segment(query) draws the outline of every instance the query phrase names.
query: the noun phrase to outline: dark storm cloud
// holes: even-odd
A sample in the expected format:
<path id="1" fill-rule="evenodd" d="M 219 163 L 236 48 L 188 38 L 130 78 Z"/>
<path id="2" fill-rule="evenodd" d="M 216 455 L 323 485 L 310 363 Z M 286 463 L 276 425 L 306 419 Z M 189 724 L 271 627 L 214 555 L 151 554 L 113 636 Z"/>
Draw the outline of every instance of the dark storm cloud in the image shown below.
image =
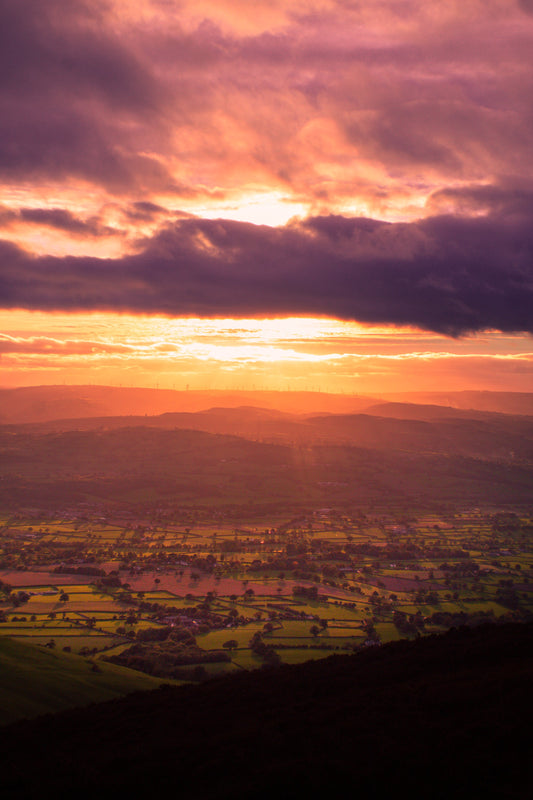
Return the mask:
<path id="1" fill-rule="evenodd" d="M 156 85 L 137 58 L 120 41 L 105 24 L 106 3 L 77 0 L 45 0 L 2 0 L 0 7 L 2 22 L 0 29 L 0 85 L 4 91 L 33 95 L 38 91 L 61 94 L 67 92 L 76 95 L 97 95 L 113 107 L 153 110 Z"/>
<path id="2" fill-rule="evenodd" d="M 461 187 L 447 188 L 436 191 L 427 200 L 427 207 L 435 213 L 453 209 L 458 213 L 490 213 L 506 216 L 522 216 L 529 218 L 533 208 L 533 190 L 526 181 L 521 182 L 516 180 L 509 182 L 502 181 L 499 185 L 494 184 L 469 185 Z"/>
<path id="3" fill-rule="evenodd" d="M 406 324 L 453 335 L 485 329 L 533 332 L 533 207 L 529 214 L 464 218 L 439 215 L 419 222 L 391 224 L 362 218 L 320 217 L 278 228 L 219 220 L 183 219 L 147 240 L 139 253 L 118 259 L 34 257 L 5 242 L 0 253 L 0 296 L 3 307 L 51 310 L 109 310 L 201 316 L 300 315 L 323 315 L 371 323 Z"/>
<path id="4" fill-rule="evenodd" d="M 98 183 L 114 192 L 137 186 L 164 185 L 171 182 L 164 167 L 156 160 L 140 152 L 131 140 L 129 128 L 134 120 L 144 116 L 155 122 L 160 116 L 163 99 L 161 87 L 139 57 L 106 24 L 107 5 L 101 2 L 87 3 L 77 0 L 66 3 L 61 0 L 0 0 L 0 175 L 9 180 L 34 181 L 48 176 L 56 180 L 74 177 Z"/>

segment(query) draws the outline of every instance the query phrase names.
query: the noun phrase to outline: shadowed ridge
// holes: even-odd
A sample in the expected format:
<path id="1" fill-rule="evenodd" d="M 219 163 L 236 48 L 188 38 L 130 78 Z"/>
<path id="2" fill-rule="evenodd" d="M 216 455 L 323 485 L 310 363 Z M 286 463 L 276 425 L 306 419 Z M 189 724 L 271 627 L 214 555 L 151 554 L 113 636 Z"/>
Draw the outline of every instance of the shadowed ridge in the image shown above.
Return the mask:
<path id="1" fill-rule="evenodd" d="M 333 656 L 322 661 L 212 680 L 198 687 L 167 688 L 7 727 L 1 733 L 4 796 L 45 797 L 52 792 L 91 792 L 102 786 L 138 797 L 144 792 L 167 791 L 203 798 L 284 797 L 305 791 L 307 797 L 322 797 L 324 792 L 365 793 L 372 798 L 401 790 L 438 798 L 495 797 L 524 798 L 532 787 L 529 751 L 532 702 L 530 687 L 533 662 L 533 623 L 453 630 L 442 636 L 429 636 L 414 642 L 402 641 L 350 656 Z M 50 749 L 43 753 L 42 742 L 51 742 Z"/>

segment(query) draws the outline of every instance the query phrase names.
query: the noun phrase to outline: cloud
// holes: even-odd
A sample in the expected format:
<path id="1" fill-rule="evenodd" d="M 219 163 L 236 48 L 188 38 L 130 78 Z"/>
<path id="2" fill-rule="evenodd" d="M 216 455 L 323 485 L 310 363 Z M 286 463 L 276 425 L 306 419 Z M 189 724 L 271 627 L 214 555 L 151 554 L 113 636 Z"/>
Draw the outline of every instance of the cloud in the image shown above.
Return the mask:
<path id="1" fill-rule="evenodd" d="M 49 337 L 14 337 L 0 333 L 0 354 L 17 354 L 34 355 L 38 354 L 53 355 L 94 355 L 107 353 L 128 355 L 134 352 L 134 347 L 118 343 L 84 340 L 61 340 Z"/>
<path id="2" fill-rule="evenodd" d="M 0 177 L 6 183 L 89 183 L 110 194 L 131 195 L 133 201 L 161 203 L 161 193 L 206 203 L 213 194 L 239 196 L 251 185 L 256 190 L 279 189 L 323 214 L 349 207 L 393 218 L 396 208 L 445 187 L 522 174 L 533 149 L 530 99 L 533 81 L 529 67 L 533 30 L 521 10 L 529 10 L 529 0 L 514 5 L 504 0 L 478 0 L 418 3 L 377 0 L 371 4 L 326 0 L 257 3 L 205 0 L 200 3 L 98 2 L 41 0 L 0 0 L 2 24 L 0 35 Z"/>
<path id="3" fill-rule="evenodd" d="M 49 310 L 109 310 L 156 314 L 214 317 L 321 315 L 362 322 L 412 326 L 452 335 L 489 329 L 533 332 L 533 207 L 528 215 L 468 217 L 436 216 L 412 223 L 387 223 L 369 219 L 332 216 L 318 217 L 276 228 L 221 220 L 182 219 L 143 242 L 138 253 L 117 259 L 33 257 L 11 243 L 3 242 L 0 251 L 0 295 L 3 307 Z"/>
<path id="4" fill-rule="evenodd" d="M 83 220 L 77 217 L 68 210 L 60 208 L 21 208 L 18 217 L 24 222 L 49 227 L 72 234 L 76 236 L 93 237 L 115 235 L 119 233 L 116 229 L 102 225 L 97 218 L 91 218 L 87 220 Z"/>
<path id="5" fill-rule="evenodd" d="M 477 214 L 496 214 L 500 216 L 522 216 L 529 217 L 533 208 L 533 188 L 528 181 L 515 180 L 511 182 L 502 181 L 498 184 L 476 184 L 457 187 L 448 187 L 434 192 L 428 199 L 426 204 L 432 213 L 452 213 L 468 215 Z"/>
<path id="6" fill-rule="evenodd" d="M 533 0 L 518 0 L 520 6 L 523 10 L 525 13 L 533 15 Z"/>
<path id="7" fill-rule="evenodd" d="M 45 6 L 37 0 L 1 0 L 2 21 L 0 32 L 0 173 L 4 180 L 40 180 L 48 178 L 57 181 L 75 177 L 99 184 L 113 193 L 139 187 L 172 184 L 165 166 L 150 154 L 143 152 L 131 131 L 142 116 L 151 121 L 161 120 L 164 90 L 143 60 L 108 21 L 111 6 L 102 2 L 48 0 Z"/>

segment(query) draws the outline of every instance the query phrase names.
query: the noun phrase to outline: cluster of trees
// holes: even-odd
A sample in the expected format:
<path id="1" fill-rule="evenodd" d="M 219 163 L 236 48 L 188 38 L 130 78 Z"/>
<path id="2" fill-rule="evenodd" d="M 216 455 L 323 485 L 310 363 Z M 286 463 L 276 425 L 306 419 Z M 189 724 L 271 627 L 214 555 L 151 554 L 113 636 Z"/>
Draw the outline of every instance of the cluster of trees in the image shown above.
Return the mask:
<path id="1" fill-rule="evenodd" d="M 396 609 L 393 614 L 393 622 L 399 632 L 406 636 L 412 635 L 423 629 L 425 624 L 422 616 L 419 611 L 414 615 L 409 615 Z"/>
<path id="2" fill-rule="evenodd" d="M 520 605 L 520 599 L 515 589 L 512 581 L 502 581 L 504 584 L 497 589 L 495 597 L 496 601 L 507 608 L 514 610 L 518 609 Z"/>
<path id="3" fill-rule="evenodd" d="M 494 614 L 492 610 L 487 611 L 479 611 L 468 613 L 463 611 L 459 612 L 447 612 L 441 611 L 435 612 L 426 620 L 433 624 L 449 628 L 467 626 L 474 626 L 488 622 L 494 621 Z"/>
<path id="4" fill-rule="evenodd" d="M 15 608 L 19 606 L 23 605 L 29 601 L 31 595 L 27 592 L 21 590 L 12 592 L 9 596 L 9 600 Z"/>
<path id="5" fill-rule="evenodd" d="M 227 662 L 231 660 L 227 652 L 220 650 L 205 651 L 197 646 L 195 638 L 187 628 L 173 627 L 149 629 L 138 631 L 136 642 L 120 653 L 106 658 L 110 662 L 148 673 L 153 676 L 178 679 L 184 677 L 183 671 L 180 667 L 220 662 Z M 205 672 L 197 671 L 196 680 L 205 677 Z M 191 673 L 186 673 L 189 678 Z"/>
<path id="6" fill-rule="evenodd" d="M 281 662 L 281 658 L 272 645 L 265 644 L 262 638 L 261 632 L 257 631 L 250 640 L 249 646 L 254 653 L 262 658 L 265 664 L 269 666 L 278 666 Z"/>
<path id="7" fill-rule="evenodd" d="M 77 566 L 66 564 L 61 564 L 53 570 L 54 573 L 63 574 L 76 574 L 101 577 L 106 575 L 105 570 L 96 566 L 84 565 Z"/>
<path id="8" fill-rule="evenodd" d="M 318 600 L 318 588 L 315 586 L 305 587 L 307 586 L 295 585 L 292 590 L 293 595 L 298 596 L 304 597 L 309 600 Z"/>

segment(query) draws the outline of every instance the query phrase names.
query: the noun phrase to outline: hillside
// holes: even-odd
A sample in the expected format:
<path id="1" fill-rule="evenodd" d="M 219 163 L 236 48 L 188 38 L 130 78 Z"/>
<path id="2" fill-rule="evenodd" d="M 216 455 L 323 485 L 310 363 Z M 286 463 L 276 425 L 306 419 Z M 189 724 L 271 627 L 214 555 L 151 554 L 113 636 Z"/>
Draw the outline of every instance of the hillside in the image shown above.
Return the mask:
<path id="1" fill-rule="evenodd" d="M 414 405 L 438 406 L 442 408 L 519 415 L 533 415 L 533 393 L 499 392 L 437 392 L 388 394 L 380 398 L 365 396 L 299 391 L 284 391 L 177 390 L 81 385 L 40 386 L 0 389 L 0 424 L 30 423 L 66 419 L 115 416 L 158 415 L 174 412 L 198 412 L 216 407 L 227 408 L 250 406 L 298 415 L 381 413 L 370 409 L 381 404 L 396 403 Z M 386 411 L 381 415 L 390 416 Z"/>
<path id="2" fill-rule="evenodd" d="M 158 688 L 160 681 L 144 674 L 103 662 L 98 662 L 98 671 L 92 669 L 93 663 L 88 659 L 55 650 L 34 646 L 4 637 L 0 637 L 0 725 L 20 719 L 32 718 L 43 714 L 115 698 L 131 692 Z"/>
<path id="3" fill-rule="evenodd" d="M 65 419 L 4 428 L 13 434 L 37 435 L 73 431 L 96 431 L 100 434 L 118 429 L 148 428 L 193 430 L 263 442 L 304 446 L 316 444 L 338 444 L 381 450 L 420 453 L 438 453 L 486 459 L 525 462 L 533 461 L 533 416 L 516 416 L 485 412 L 463 411 L 436 406 L 421 406 L 406 404 L 385 404 L 371 407 L 367 413 L 352 414 L 296 415 L 275 410 L 243 406 L 232 408 L 214 408 L 199 412 L 171 412 L 154 416 L 117 416 Z"/>
<path id="4" fill-rule="evenodd" d="M 0 424 L 38 422 L 60 419 L 109 416 L 156 415 L 171 412 L 194 412 L 216 407 L 233 407 L 246 405 L 274 409 L 293 414 L 306 413 L 354 413 L 378 401 L 373 398 L 315 392 L 250 391 L 172 390 L 141 388 L 65 385 L 59 386 L 48 385 L 10 389 L 0 389 Z"/>
<path id="5" fill-rule="evenodd" d="M 367 503 L 389 501 L 413 502 L 530 503 L 533 484 L 533 446 L 531 424 L 525 421 L 526 430 L 496 432 L 475 421 L 444 420 L 441 424 L 357 416 L 346 418 L 331 416 L 305 422 L 306 430 L 315 432 L 295 442 L 276 444 L 192 430 L 127 427 L 105 430 L 77 430 L 40 434 L 25 427 L 5 426 L 0 429 L 0 500 L 6 508 L 28 507 L 59 508 L 79 502 L 107 501 L 115 504 L 170 503 L 201 504 L 290 503 Z"/>
<path id="6" fill-rule="evenodd" d="M 438 405 L 467 410 L 472 409 L 483 411 L 512 414 L 533 415 L 533 393 L 496 391 L 441 391 L 439 392 L 411 392 L 389 393 L 382 396 L 386 401 L 405 403 Z"/>
<path id="7" fill-rule="evenodd" d="M 389 402 L 372 405 L 364 410 L 365 414 L 383 417 L 391 417 L 399 419 L 433 420 L 444 419 L 472 419 L 488 421 L 495 421 L 505 415 L 501 412 L 458 408 L 446 405 L 400 402 Z"/>
<path id="8" fill-rule="evenodd" d="M 533 706 L 530 681 L 533 664 L 533 627 L 531 623 L 453 630 L 445 635 L 395 643 L 356 654 L 209 681 L 198 687 L 167 688 L 4 728 L 1 732 L 3 796 L 88 796 L 102 788 L 135 798 L 164 791 L 205 800 L 241 797 L 304 796 L 311 799 L 352 794 L 380 797 L 392 792 L 434 798 L 526 798 L 533 788 L 530 754 L 530 729 Z"/>

